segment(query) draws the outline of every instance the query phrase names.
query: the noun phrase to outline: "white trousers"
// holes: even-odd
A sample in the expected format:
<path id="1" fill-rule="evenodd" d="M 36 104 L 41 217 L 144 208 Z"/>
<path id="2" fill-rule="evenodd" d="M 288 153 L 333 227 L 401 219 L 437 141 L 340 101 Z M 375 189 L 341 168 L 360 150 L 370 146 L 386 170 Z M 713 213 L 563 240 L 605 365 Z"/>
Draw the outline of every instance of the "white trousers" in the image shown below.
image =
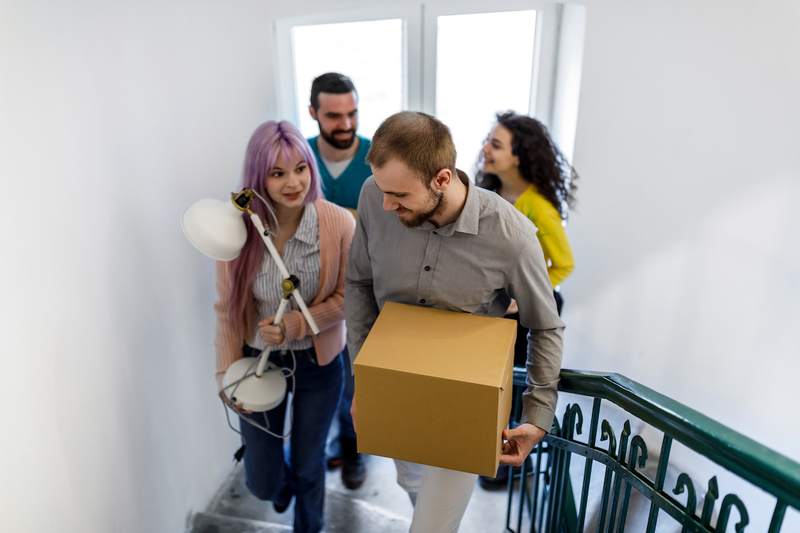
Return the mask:
<path id="1" fill-rule="evenodd" d="M 410 533 L 456 533 L 471 496 L 478 475 L 412 463 L 395 459 L 398 484 L 407 491 L 414 505 L 414 510 Z"/>

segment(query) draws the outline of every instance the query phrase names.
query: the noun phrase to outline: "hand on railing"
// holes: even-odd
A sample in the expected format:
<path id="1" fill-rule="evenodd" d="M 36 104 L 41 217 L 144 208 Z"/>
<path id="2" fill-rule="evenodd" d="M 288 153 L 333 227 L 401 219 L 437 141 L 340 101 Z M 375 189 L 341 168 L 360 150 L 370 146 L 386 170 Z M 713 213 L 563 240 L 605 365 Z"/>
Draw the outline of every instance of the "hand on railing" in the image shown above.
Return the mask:
<path id="1" fill-rule="evenodd" d="M 507 428 L 503 430 L 502 436 L 504 440 L 500 460 L 501 464 L 517 466 L 521 466 L 524 461 L 536 445 L 546 436 L 546 432 L 540 428 L 531 424 L 524 423 L 513 429 Z"/>

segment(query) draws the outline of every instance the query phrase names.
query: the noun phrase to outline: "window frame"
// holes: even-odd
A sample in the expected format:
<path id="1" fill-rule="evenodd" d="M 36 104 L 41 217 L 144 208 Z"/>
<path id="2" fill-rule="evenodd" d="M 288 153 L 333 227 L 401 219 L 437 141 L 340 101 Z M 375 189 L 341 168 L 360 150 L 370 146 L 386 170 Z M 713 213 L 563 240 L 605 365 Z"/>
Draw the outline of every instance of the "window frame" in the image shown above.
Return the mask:
<path id="1" fill-rule="evenodd" d="M 416 110 L 435 115 L 437 56 L 437 20 L 439 16 L 531 10 L 537 11 L 529 105 L 528 114 L 535 116 L 549 127 L 552 126 L 560 28 L 563 6 L 557 2 L 542 0 L 498 0 L 490 7 L 478 0 L 444 0 L 393 6 L 376 6 L 355 10 L 345 10 L 276 19 L 274 23 L 276 76 L 275 85 L 279 115 L 299 124 L 293 49 L 291 31 L 294 26 L 368 21 L 400 18 L 403 24 L 403 71 L 402 78 L 404 85 L 403 109 Z"/>
<path id="2" fill-rule="evenodd" d="M 536 116 L 549 126 L 552 117 L 555 71 L 557 63 L 557 49 L 561 11 L 561 4 L 543 1 L 519 0 L 502 0 L 494 3 L 487 9 L 486 3 L 475 0 L 456 0 L 452 1 L 425 4 L 425 15 L 423 21 L 423 49 L 427 51 L 424 58 L 423 85 L 423 111 L 435 115 L 438 34 L 437 19 L 441 16 L 532 10 L 537 11 L 533 56 L 528 114 Z"/>
<path id="3" fill-rule="evenodd" d="M 421 73 L 422 67 L 421 6 L 417 5 L 374 7 L 356 10 L 348 10 L 276 19 L 274 29 L 275 41 L 275 62 L 276 68 L 275 85 L 279 115 L 286 118 L 295 124 L 299 124 L 297 94 L 295 83 L 294 52 L 291 34 L 292 28 L 296 26 L 360 22 L 401 18 L 403 27 L 402 43 L 403 59 L 402 65 L 403 95 L 403 109 L 415 109 L 421 107 Z"/>

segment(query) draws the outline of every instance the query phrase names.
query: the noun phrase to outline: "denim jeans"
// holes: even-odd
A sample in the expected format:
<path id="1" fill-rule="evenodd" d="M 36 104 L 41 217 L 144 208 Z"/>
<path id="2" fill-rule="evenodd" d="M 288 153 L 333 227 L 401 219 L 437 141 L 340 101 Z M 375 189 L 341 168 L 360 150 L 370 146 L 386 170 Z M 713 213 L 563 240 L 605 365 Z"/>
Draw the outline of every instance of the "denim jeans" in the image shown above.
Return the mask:
<path id="1" fill-rule="evenodd" d="M 352 373 L 352 368 L 348 350 L 346 347 L 342 353 L 343 357 L 344 384 L 339 404 L 337 416 L 339 424 L 339 438 L 346 438 L 355 439 L 356 435 L 351 414 L 351 410 L 354 394 L 354 377 Z"/>
<path id="2" fill-rule="evenodd" d="M 292 380 L 296 381 L 291 418 L 292 424 L 288 450 L 286 454 L 283 440 L 270 435 L 242 420 L 240 424 L 243 442 L 246 446 L 244 461 L 247 487 L 258 499 L 287 503 L 290 495 L 295 495 L 294 533 L 316 533 L 322 530 L 324 523 L 323 517 L 325 484 L 325 458 L 324 453 L 327 434 L 336 409 L 342 386 L 342 359 L 341 354 L 326 366 L 318 366 L 313 361 L 313 349 L 295 352 L 297 366 L 294 378 L 287 380 L 287 391 L 291 391 Z M 285 424 L 288 395 L 278 407 L 266 413 L 270 431 L 279 434 L 285 433 Z M 274 352 L 269 359 L 280 366 L 291 367 L 291 356 Z M 263 413 L 251 415 L 255 421 L 264 425 Z"/>
<path id="3" fill-rule="evenodd" d="M 356 439 L 356 434 L 350 410 L 352 405 L 354 394 L 354 378 L 348 350 L 346 347 L 342 353 L 343 367 L 343 386 L 341 395 L 339 400 L 335 422 L 332 426 L 328 439 L 327 450 L 328 457 L 340 457 L 342 452 L 341 447 L 341 439 Z"/>

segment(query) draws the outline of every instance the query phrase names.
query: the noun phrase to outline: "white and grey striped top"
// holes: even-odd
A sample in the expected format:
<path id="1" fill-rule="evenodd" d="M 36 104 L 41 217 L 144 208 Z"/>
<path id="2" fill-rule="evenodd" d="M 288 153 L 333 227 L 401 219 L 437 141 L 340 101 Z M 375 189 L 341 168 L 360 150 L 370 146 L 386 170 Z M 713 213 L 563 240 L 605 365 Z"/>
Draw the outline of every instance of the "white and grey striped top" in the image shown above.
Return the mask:
<path id="1" fill-rule="evenodd" d="M 318 215 L 314 205 L 310 203 L 305 206 L 301 220 L 294 235 L 285 243 L 282 258 L 290 274 L 297 276 L 300 281 L 300 293 L 309 307 L 319 290 L 320 266 L 319 230 Z M 282 297 L 281 285 L 282 277 L 274 261 L 265 249 L 261 268 L 254 281 L 252 288 L 256 302 L 258 322 L 276 313 Z M 314 345 L 310 336 L 283 344 L 280 348 L 296 350 L 307 349 Z M 264 343 L 256 328 L 250 342 L 255 348 L 264 349 Z M 292 308 L 297 308 L 292 299 Z"/>

